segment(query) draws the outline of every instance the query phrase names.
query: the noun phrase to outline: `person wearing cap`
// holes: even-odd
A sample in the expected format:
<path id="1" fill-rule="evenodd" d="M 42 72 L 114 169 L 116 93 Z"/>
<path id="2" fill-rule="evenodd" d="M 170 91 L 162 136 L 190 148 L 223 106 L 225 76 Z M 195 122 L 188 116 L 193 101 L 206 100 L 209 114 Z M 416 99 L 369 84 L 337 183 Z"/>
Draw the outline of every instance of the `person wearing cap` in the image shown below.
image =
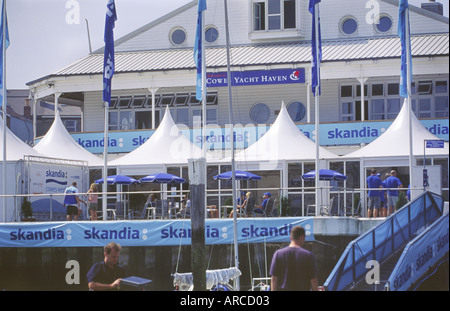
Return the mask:
<path id="1" fill-rule="evenodd" d="M 265 211 L 271 196 L 271 194 L 270 192 L 266 192 L 263 197 L 263 201 L 261 205 L 261 207 L 258 207 L 254 209 L 254 212 L 258 214 L 264 214 Z"/>

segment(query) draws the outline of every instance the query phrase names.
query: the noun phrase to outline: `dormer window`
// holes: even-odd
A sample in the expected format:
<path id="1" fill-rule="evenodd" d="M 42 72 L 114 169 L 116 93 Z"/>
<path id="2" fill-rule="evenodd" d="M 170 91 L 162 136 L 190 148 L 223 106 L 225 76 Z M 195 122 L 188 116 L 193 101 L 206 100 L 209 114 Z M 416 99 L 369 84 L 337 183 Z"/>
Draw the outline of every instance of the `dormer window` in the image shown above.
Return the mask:
<path id="1" fill-rule="evenodd" d="M 254 0 L 253 5 L 253 31 L 269 31 L 273 30 L 296 29 L 296 0 Z"/>

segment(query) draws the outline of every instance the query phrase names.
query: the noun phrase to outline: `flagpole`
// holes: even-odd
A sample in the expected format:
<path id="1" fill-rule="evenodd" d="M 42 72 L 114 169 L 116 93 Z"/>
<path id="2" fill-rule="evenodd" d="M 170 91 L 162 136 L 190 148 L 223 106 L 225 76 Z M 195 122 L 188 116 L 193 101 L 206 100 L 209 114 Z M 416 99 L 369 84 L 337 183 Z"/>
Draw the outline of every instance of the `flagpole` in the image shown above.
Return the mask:
<path id="1" fill-rule="evenodd" d="M 108 153 L 108 149 L 109 115 L 109 110 L 108 108 L 109 104 L 108 102 L 104 102 L 105 115 L 104 118 L 105 119 L 104 124 L 104 160 L 103 173 L 102 196 L 102 210 L 103 220 L 107 220 L 108 215 L 107 214 L 107 169 Z"/>
<path id="2" fill-rule="evenodd" d="M 3 102 L 2 106 L 3 118 L 3 147 L 2 180 L 2 194 L 6 195 L 7 191 L 6 184 L 6 180 L 7 172 L 6 174 L 7 164 L 7 157 L 6 150 L 7 146 L 6 139 L 6 135 L 7 125 L 6 127 L 7 119 L 7 108 L 6 110 L 7 102 L 6 77 L 6 15 L 6 0 L 4 0 L 2 8 L 2 70 L 2 84 Z M 3 204 L 3 221 L 6 222 L 6 196 L 3 196 L 2 200 Z"/>
<path id="3" fill-rule="evenodd" d="M 411 65 L 412 67 L 411 60 L 410 32 L 409 13 L 409 5 L 405 13 L 405 23 L 406 41 L 406 52 L 407 74 L 407 102 L 408 114 L 409 136 L 409 167 L 410 185 L 413 185 L 412 179 L 413 177 L 413 167 L 414 163 L 413 158 L 413 148 L 412 125 L 412 116 L 411 93 Z"/>
<path id="4" fill-rule="evenodd" d="M 234 125 L 233 116 L 232 101 L 231 80 L 230 57 L 230 45 L 228 17 L 228 11 L 227 0 L 224 0 L 225 19 L 226 39 L 227 61 L 228 92 L 229 108 L 230 130 L 231 153 L 232 175 L 232 191 L 233 213 L 233 223 L 234 245 L 234 252 L 235 266 L 238 270 L 239 268 L 238 237 L 237 226 L 237 215 L 236 204 L 237 200 L 236 196 L 235 159 L 234 132 Z M 240 289 L 240 280 L 239 276 L 235 278 L 235 288 L 238 292 Z"/>
<path id="5" fill-rule="evenodd" d="M 319 155 L 319 141 L 320 137 L 319 128 L 319 101 L 320 72 L 319 46 L 319 3 L 315 3 L 315 12 L 314 16 L 315 20 L 315 36 L 314 38 L 316 47 L 315 52 L 315 56 L 317 61 L 316 65 L 317 79 L 318 83 L 315 87 L 315 129 L 316 135 L 315 139 L 316 155 L 315 163 L 316 171 L 315 181 L 316 187 L 316 216 L 320 215 L 320 207 L 322 204 L 322 200 L 321 191 L 319 187 L 320 178 Z"/>
<path id="6" fill-rule="evenodd" d="M 107 172 L 108 146 L 109 138 L 108 140 L 109 122 L 109 107 L 111 102 L 112 80 L 114 73 L 114 37 L 113 30 L 115 26 L 115 21 L 117 20 L 116 9 L 114 0 L 108 0 L 105 24 L 105 35 L 104 39 L 105 43 L 103 79 L 103 100 L 105 109 L 104 122 L 104 155 L 103 174 L 102 197 L 102 208 L 103 220 L 107 220 L 108 217 L 107 212 Z"/>

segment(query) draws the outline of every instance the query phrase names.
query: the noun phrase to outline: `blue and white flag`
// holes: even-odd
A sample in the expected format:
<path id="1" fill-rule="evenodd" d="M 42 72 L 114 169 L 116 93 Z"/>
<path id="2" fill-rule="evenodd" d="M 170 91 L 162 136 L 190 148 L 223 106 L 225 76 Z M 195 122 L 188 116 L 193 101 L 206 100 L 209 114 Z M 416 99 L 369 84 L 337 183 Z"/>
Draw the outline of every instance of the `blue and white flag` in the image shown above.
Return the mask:
<path id="1" fill-rule="evenodd" d="M 407 77 L 408 73 L 408 62 L 410 67 L 410 76 L 412 82 L 412 64 L 411 45 L 410 34 L 409 13 L 409 9 L 408 0 L 400 0 L 399 3 L 398 33 L 401 43 L 401 64 L 400 87 L 400 96 L 405 98 L 408 97 L 408 81 Z"/>
<path id="2" fill-rule="evenodd" d="M 196 34 L 194 50 L 194 59 L 197 70 L 196 95 L 196 99 L 200 101 L 202 100 L 202 91 L 203 85 L 202 81 L 203 59 L 202 50 L 203 44 L 202 40 L 203 24 L 202 19 L 203 13 L 207 8 L 206 4 L 206 0 L 198 0 L 198 14 Z"/>
<path id="3" fill-rule="evenodd" d="M 321 94 L 320 77 L 320 63 L 322 59 L 321 35 L 320 24 L 320 15 L 318 7 L 316 13 L 316 4 L 320 4 L 321 0 L 309 0 L 309 10 L 312 15 L 312 34 L 311 39 L 312 61 L 312 66 L 311 70 L 312 80 L 312 91 L 315 97 Z M 316 15 L 318 23 L 317 27 L 317 34 L 316 31 Z M 316 94 L 316 88 L 318 85 L 318 94 Z"/>
<path id="4" fill-rule="evenodd" d="M 0 90 L 3 90 L 4 84 L 3 70 L 3 66 L 6 66 L 6 64 L 3 64 L 4 55 L 10 43 L 7 19 L 6 9 L 5 4 L 5 0 L 3 0 L 2 3 L 2 9 L 0 25 Z M 0 92 L 0 108 L 2 107 L 3 103 L 3 92 Z M 5 39 L 3 38 L 3 34 L 5 31 Z M 6 28 L 4 32 L 4 27 Z"/>
<path id="5" fill-rule="evenodd" d="M 114 60 L 114 41 L 113 30 L 115 26 L 115 21 L 117 20 L 116 9 L 115 5 L 114 0 L 108 0 L 105 27 L 104 42 L 105 40 L 104 60 L 103 83 L 103 101 L 110 104 L 111 100 L 111 82 L 114 72 L 115 67 Z"/>

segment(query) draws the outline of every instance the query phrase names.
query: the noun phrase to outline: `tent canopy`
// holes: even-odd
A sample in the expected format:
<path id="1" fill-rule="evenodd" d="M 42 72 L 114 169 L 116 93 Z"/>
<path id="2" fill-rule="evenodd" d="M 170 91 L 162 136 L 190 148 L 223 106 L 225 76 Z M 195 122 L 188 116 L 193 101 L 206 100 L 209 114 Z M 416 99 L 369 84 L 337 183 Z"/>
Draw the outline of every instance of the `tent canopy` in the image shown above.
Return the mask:
<path id="1" fill-rule="evenodd" d="M 265 134 L 252 145 L 236 154 L 235 159 L 238 162 L 285 161 L 291 161 L 314 160 L 316 157 L 316 148 L 315 143 L 304 135 L 295 124 L 289 114 L 283 102 L 278 116 L 274 123 Z M 337 155 L 319 146 L 319 159 L 334 159 L 339 157 Z"/>
<path id="2" fill-rule="evenodd" d="M 78 144 L 68 132 L 62 122 L 58 112 L 55 114 L 55 119 L 52 125 L 44 137 L 34 146 L 34 150 L 47 157 L 65 159 L 87 161 L 90 167 L 98 167 L 103 166 L 103 160 L 99 157 L 93 154 Z"/>
<path id="3" fill-rule="evenodd" d="M 129 153 L 117 159 L 113 160 L 108 163 L 109 166 L 126 167 L 159 165 L 176 164 L 187 164 L 189 159 L 201 156 L 201 149 L 192 143 L 189 139 L 185 137 L 174 122 L 167 106 L 164 117 L 159 126 L 150 138 L 143 144 Z"/>
<path id="4" fill-rule="evenodd" d="M 23 159 L 25 155 L 38 156 L 44 156 L 25 143 L 21 140 L 8 129 L 10 128 L 6 128 L 6 161 L 18 161 Z M 3 119 L 4 118 L 0 117 L 0 161 L 3 161 Z"/>
<path id="5" fill-rule="evenodd" d="M 398 157 L 409 157 L 409 139 L 408 110 L 406 102 L 405 102 L 397 117 L 387 130 L 380 136 L 372 142 L 358 150 L 341 157 L 343 158 L 375 158 Z M 423 156 L 424 152 L 424 140 L 438 140 L 438 138 L 427 130 L 416 117 L 414 113 L 411 114 L 412 128 L 413 154 L 415 156 Z M 439 149 L 435 148 L 426 148 L 426 156 L 432 156 L 437 155 L 448 156 L 449 152 L 449 145 L 447 141 L 444 145 L 444 148 Z"/>

